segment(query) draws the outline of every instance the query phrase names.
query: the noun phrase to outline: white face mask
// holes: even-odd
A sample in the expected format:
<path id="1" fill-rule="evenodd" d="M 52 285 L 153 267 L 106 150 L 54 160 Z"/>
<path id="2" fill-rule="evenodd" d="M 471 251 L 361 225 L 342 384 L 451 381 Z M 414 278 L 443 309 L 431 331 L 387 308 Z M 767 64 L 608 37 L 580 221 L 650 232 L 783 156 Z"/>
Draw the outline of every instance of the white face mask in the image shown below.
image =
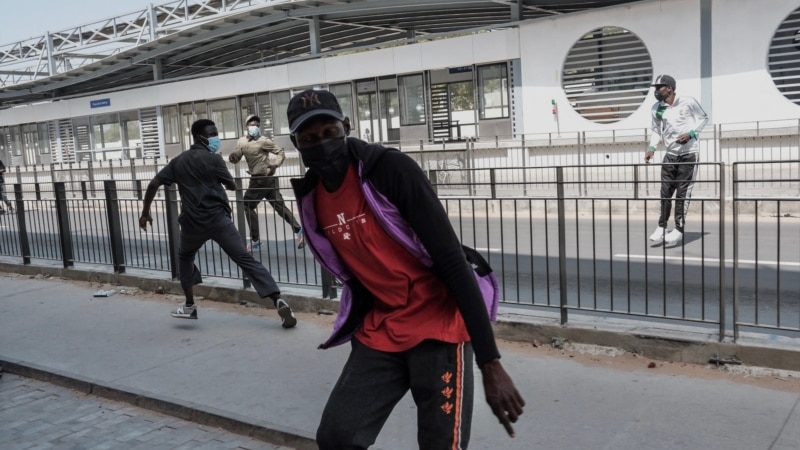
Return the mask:
<path id="1" fill-rule="evenodd" d="M 248 133 L 253 137 L 258 137 L 260 134 L 260 127 L 256 126 L 249 126 L 248 129 Z"/>

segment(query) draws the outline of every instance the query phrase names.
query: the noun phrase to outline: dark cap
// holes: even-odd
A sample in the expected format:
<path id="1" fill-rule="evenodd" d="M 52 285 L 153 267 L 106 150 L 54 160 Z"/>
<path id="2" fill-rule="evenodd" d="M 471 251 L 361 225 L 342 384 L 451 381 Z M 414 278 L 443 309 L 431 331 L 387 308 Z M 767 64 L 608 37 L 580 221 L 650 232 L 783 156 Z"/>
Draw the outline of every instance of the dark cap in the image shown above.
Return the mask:
<path id="1" fill-rule="evenodd" d="M 656 86 L 665 85 L 670 86 L 674 91 L 676 88 L 676 81 L 672 76 L 664 74 L 657 76 L 655 80 L 652 84 L 652 86 Z"/>
<path id="2" fill-rule="evenodd" d="M 310 118 L 322 115 L 329 116 L 339 120 L 345 119 L 337 99 L 332 93 L 326 90 L 320 90 L 308 89 L 294 95 L 290 101 L 287 108 L 287 115 L 289 122 L 289 129 L 290 133 L 294 133 L 299 128 Z"/>
<path id="3" fill-rule="evenodd" d="M 254 114 L 248 115 L 244 122 L 246 124 L 254 120 L 260 123 L 261 123 L 260 117 Z"/>

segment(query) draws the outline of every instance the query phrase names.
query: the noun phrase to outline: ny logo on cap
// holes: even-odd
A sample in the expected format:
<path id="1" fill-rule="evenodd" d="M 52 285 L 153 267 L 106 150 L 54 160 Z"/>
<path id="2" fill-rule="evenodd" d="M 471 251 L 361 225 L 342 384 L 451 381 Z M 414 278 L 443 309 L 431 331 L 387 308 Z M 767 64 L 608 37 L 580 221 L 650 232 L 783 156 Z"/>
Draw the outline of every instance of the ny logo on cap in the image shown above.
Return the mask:
<path id="1" fill-rule="evenodd" d="M 305 93 L 301 98 L 302 103 L 305 110 L 315 105 L 319 106 L 321 105 L 321 101 L 316 93 Z"/>

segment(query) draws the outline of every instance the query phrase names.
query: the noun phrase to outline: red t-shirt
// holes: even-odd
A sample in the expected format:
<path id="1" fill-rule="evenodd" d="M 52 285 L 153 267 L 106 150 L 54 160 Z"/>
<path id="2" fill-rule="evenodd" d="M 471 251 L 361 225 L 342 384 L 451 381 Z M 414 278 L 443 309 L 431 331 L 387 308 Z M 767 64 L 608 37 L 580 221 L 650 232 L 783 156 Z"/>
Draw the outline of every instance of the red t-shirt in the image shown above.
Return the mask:
<path id="1" fill-rule="evenodd" d="M 391 352 L 406 351 L 428 338 L 450 343 L 468 341 L 469 337 L 462 317 L 453 298 L 444 284 L 427 268 L 384 231 L 369 208 L 360 186 L 355 167 L 351 166 L 341 187 L 335 193 L 327 193 L 321 182 L 316 186 L 315 207 L 319 224 L 346 266 L 376 298 L 375 306 L 366 316 L 362 327 L 356 332 L 355 337 L 366 346 L 377 350 Z"/>

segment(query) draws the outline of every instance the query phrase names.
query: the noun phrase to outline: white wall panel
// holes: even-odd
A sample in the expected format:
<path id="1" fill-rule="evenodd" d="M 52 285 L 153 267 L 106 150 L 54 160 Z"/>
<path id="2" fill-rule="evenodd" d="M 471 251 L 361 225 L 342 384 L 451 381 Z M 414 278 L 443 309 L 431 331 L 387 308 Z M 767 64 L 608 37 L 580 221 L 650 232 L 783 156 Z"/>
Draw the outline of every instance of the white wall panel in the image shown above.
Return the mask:
<path id="1" fill-rule="evenodd" d="M 354 78 L 359 78 L 372 77 L 394 73 L 394 58 L 392 49 L 382 49 L 369 52 L 362 52 L 349 55 L 350 71 Z"/>
<path id="2" fill-rule="evenodd" d="M 433 69 L 440 68 L 457 67 L 471 64 L 474 60 L 472 49 L 472 36 L 464 36 L 456 38 L 429 42 L 425 44 L 422 50 L 422 59 L 424 67 Z"/>
<path id="3" fill-rule="evenodd" d="M 203 87 L 205 82 L 201 79 L 189 80 L 177 83 L 170 83 L 157 86 L 162 104 L 171 104 L 189 101 L 205 98 L 205 93 Z"/>
<path id="4" fill-rule="evenodd" d="M 314 60 L 302 61 L 288 66 L 288 76 L 292 83 L 292 85 L 297 87 L 314 85 L 323 83 L 326 78 L 325 65 L 324 60 L 320 59 L 316 59 Z"/>
<path id="5" fill-rule="evenodd" d="M 350 58 L 346 57 L 323 58 L 324 63 L 326 78 L 324 82 L 329 83 L 333 83 L 345 81 L 350 81 L 353 77 L 351 74 Z"/>
<path id="6" fill-rule="evenodd" d="M 290 84 L 287 65 L 280 65 L 276 66 L 271 66 L 266 69 L 267 86 L 269 90 L 284 90 L 289 88 L 293 85 Z"/>
<path id="7" fill-rule="evenodd" d="M 784 19 L 800 5 L 796 0 L 770 0 L 764 3 L 747 0 L 716 0 L 713 5 L 713 27 L 715 38 L 713 42 L 713 64 L 715 77 L 713 82 L 714 122 L 721 123 L 761 121 L 800 117 L 800 107 L 785 98 L 777 88 L 772 80 L 767 67 L 770 42 L 776 30 Z M 767 2 L 770 8 L 764 7 Z"/>
<path id="8" fill-rule="evenodd" d="M 478 63 L 510 60 L 519 58 L 519 34 L 517 29 L 511 30 L 501 30 L 478 34 L 472 38 L 472 45 L 474 62 Z"/>
<path id="9" fill-rule="evenodd" d="M 393 49 L 394 65 L 397 74 L 401 74 L 417 72 L 424 70 L 422 54 L 423 45 L 407 45 L 399 47 Z"/>
<path id="10" fill-rule="evenodd" d="M 266 70 L 267 69 L 261 68 L 242 71 L 231 74 L 233 79 L 233 83 L 238 94 L 261 92 L 268 90 Z"/>

